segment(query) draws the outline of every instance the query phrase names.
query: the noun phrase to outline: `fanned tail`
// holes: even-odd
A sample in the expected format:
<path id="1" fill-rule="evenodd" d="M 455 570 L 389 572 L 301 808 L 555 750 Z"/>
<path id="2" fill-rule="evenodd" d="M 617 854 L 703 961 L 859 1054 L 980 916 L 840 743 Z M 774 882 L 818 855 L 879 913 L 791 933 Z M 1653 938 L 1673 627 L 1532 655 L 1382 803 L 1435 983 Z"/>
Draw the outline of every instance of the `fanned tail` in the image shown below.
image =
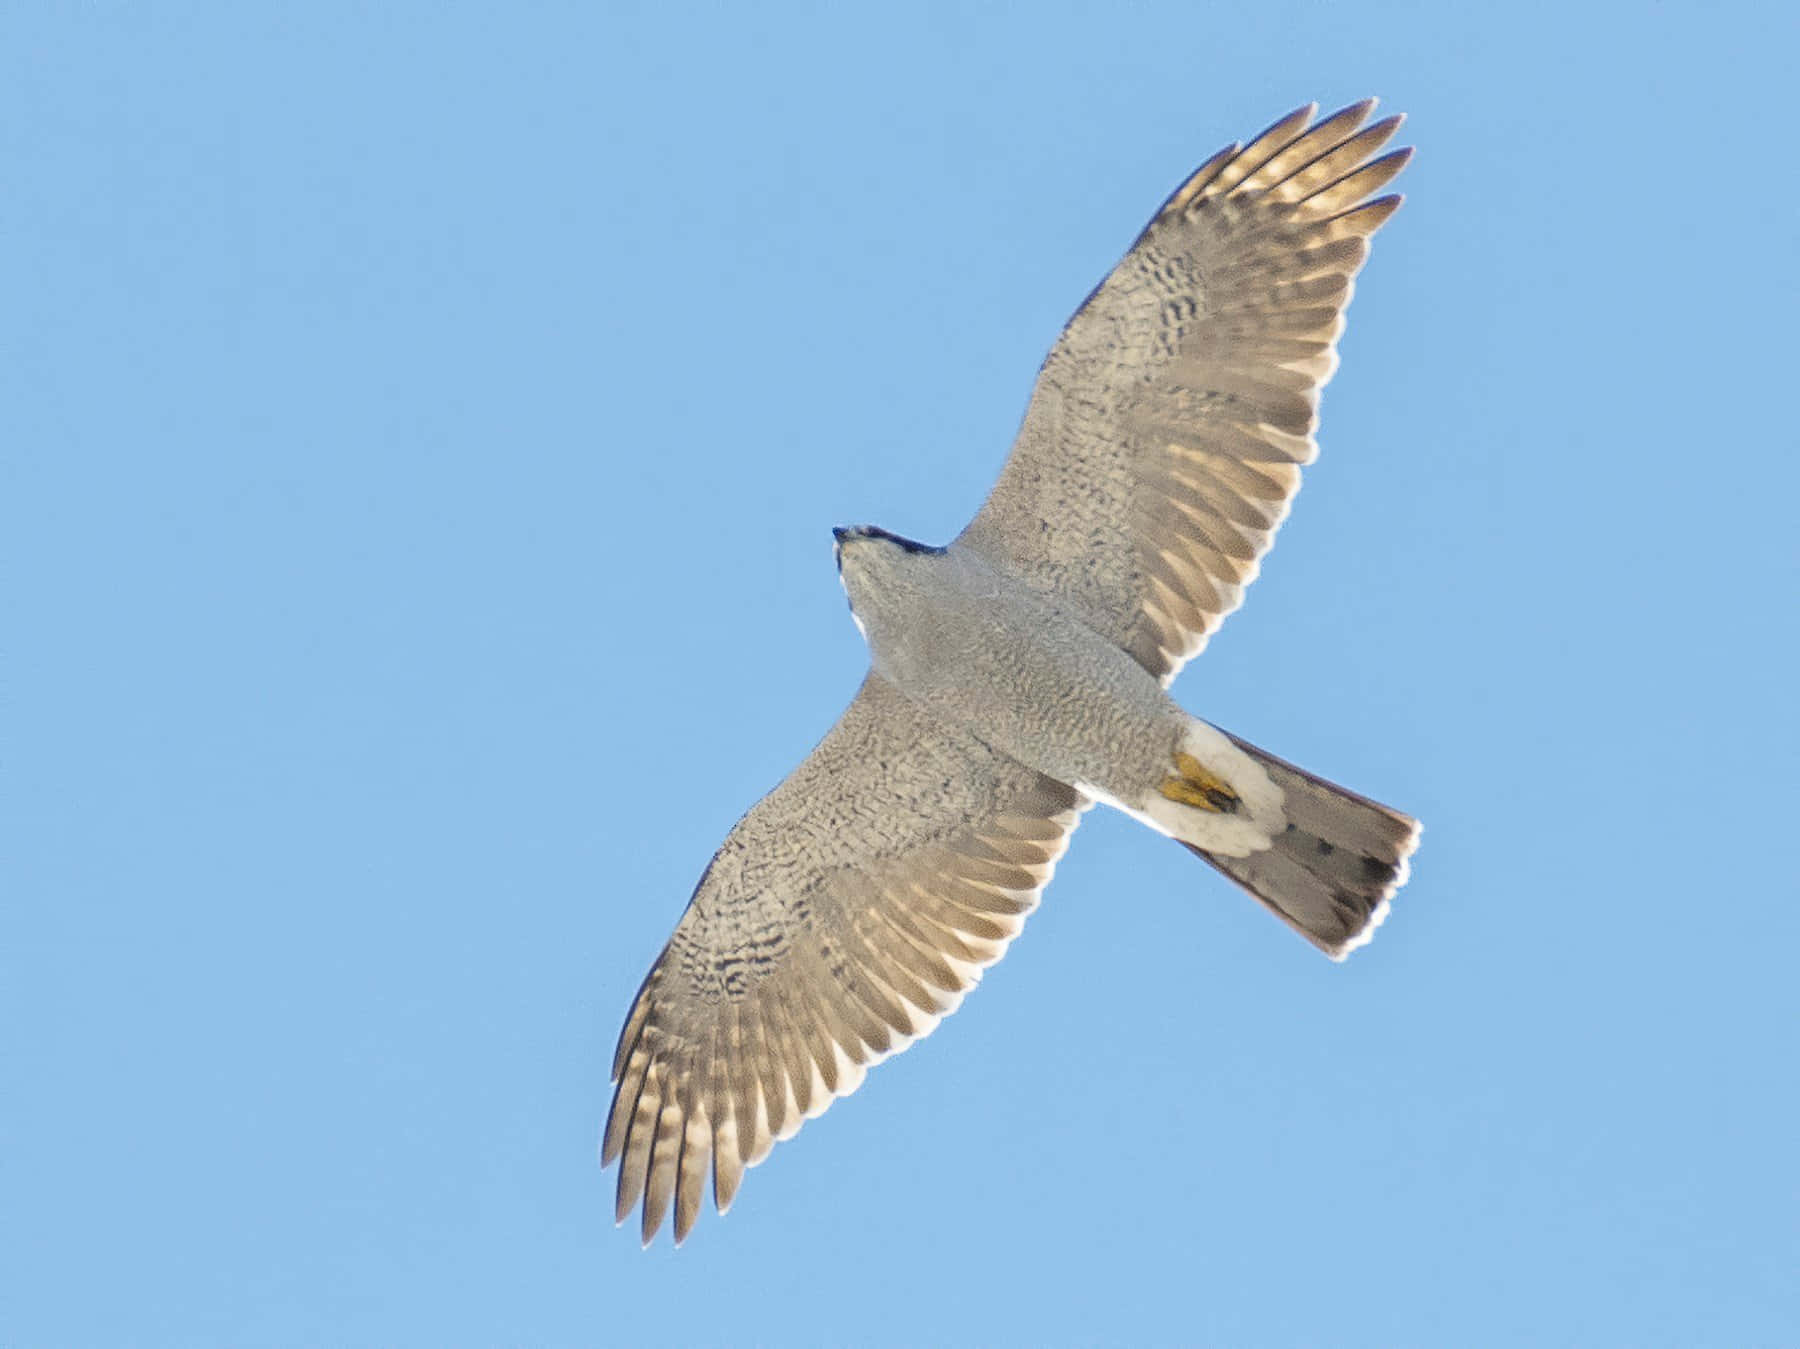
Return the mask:
<path id="1" fill-rule="evenodd" d="M 1385 917 L 1390 898 L 1408 880 L 1409 859 L 1418 846 L 1421 830 L 1418 820 L 1310 774 L 1232 735 L 1231 740 L 1265 769 L 1283 793 L 1288 825 L 1269 848 L 1243 857 L 1217 856 L 1191 844 L 1182 845 L 1222 872 L 1335 961 L 1368 942 Z"/>

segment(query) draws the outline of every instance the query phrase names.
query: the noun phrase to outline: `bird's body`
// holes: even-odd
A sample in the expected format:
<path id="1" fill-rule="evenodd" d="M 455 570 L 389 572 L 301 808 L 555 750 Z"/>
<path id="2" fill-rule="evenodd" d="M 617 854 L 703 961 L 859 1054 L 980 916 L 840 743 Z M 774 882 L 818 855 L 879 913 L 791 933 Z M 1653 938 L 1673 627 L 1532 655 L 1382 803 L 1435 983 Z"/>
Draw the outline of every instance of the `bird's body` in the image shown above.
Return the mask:
<path id="1" fill-rule="evenodd" d="M 616 1088 L 601 1159 L 619 1162 L 618 1218 L 641 1200 L 646 1243 L 673 1206 L 677 1241 L 690 1231 L 709 1174 L 719 1210 L 730 1206 L 745 1169 L 862 1080 L 868 1067 L 933 1030 L 1020 932 L 1086 808 L 1106 803 L 1183 843 L 1334 959 L 1366 943 L 1407 874 L 1418 822 L 1294 767 L 1182 710 L 1166 687 L 1241 600 L 1313 457 L 1318 393 L 1331 375 L 1354 276 L 1399 197 L 1371 197 L 1401 169 L 1409 152 L 1378 153 L 1400 119 L 1364 125 L 1372 100 L 1314 122 L 1311 106 L 1211 158 L 1177 190 L 1068 324 L 1043 366 L 1012 453 L 992 494 L 957 540 L 933 549 L 874 528 L 837 531 L 840 575 L 870 649 L 871 671 L 837 724 L 791 776 L 749 811 L 723 842 L 633 1003 L 613 1063 Z"/>
<path id="2" fill-rule="evenodd" d="M 963 541 L 936 550 L 871 529 L 839 532 L 839 569 L 877 674 L 930 715 L 967 731 L 1031 769 L 1132 814 L 1160 831 L 1220 855 L 1241 857 L 1265 847 L 1286 822 L 1268 775 L 1225 737 L 1186 714 L 1152 675 L 1069 606 L 988 562 Z M 1256 810 L 1212 810 L 1172 800 L 1159 790 L 1185 752 Z"/>

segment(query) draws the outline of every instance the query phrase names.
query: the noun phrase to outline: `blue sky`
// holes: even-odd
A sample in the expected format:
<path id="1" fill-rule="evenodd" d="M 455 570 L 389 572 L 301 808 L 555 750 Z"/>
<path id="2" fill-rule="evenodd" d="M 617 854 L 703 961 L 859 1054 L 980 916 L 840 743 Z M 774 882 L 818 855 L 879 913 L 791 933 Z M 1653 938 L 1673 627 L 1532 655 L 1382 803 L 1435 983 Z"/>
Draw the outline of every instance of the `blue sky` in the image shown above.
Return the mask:
<path id="1" fill-rule="evenodd" d="M 906 17 L 585 6 L 142 6 L 10 5 L 0 20 L 0 380 L 6 688 L 0 1338 L 26 1345 L 795 1343 L 1746 1344 L 1785 1341 L 1800 1322 L 1794 765 L 1796 443 L 1789 411 L 1800 214 L 1786 99 L 1800 42 L 1779 5 L 908 7 Z M 1064 319 L 1190 167 L 1298 103 L 1371 94 L 1410 114 L 1407 200 L 1363 274 L 1308 486 L 1247 604 L 1175 689 L 1191 710 L 1426 820 L 1413 880 L 1375 944 L 1337 968 L 1177 848 L 1116 817 L 1090 816 L 1029 931 L 952 1021 L 783 1148 L 678 1252 L 615 1229 L 595 1152 L 614 1038 L 630 997 L 723 832 L 831 724 L 865 667 L 831 564 L 831 525 L 867 521 L 941 541 L 971 513 L 999 468 L 1037 365 Z"/>

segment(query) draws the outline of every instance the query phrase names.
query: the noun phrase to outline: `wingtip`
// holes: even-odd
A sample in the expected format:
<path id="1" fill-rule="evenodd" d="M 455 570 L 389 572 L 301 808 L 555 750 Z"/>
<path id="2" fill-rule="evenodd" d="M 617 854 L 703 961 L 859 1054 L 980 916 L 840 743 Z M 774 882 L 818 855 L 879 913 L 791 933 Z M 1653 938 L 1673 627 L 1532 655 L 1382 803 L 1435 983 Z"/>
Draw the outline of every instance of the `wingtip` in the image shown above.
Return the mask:
<path id="1" fill-rule="evenodd" d="M 1291 110 L 1271 123 L 1246 143 L 1247 148 L 1261 146 L 1269 137 L 1277 135 L 1288 135 L 1301 131 L 1312 124 L 1317 117 L 1319 105 L 1316 101 L 1308 101 Z"/>
<path id="2" fill-rule="evenodd" d="M 647 1250 L 653 1245 L 657 1236 L 663 1227 L 666 1215 L 646 1202 L 641 1211 L 642 1219 L 640 1230 L 640 1248 Z"/>
<path id="3" fill-rule="evenodd" d="M 1369 123 L 1358 134 L 1372 143 L 1372 148 L 1388 141 L 1404 126 L 1407 116 L 1403 113 L 1393 113 Z"/>

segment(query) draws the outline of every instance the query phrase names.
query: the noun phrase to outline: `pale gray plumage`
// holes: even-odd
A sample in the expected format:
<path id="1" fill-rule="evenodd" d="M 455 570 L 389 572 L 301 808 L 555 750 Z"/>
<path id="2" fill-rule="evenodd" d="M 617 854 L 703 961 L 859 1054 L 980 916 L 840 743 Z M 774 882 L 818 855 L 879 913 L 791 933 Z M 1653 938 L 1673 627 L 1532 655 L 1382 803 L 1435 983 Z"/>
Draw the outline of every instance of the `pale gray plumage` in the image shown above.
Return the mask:
<path id="1" fill-rule="evenodd" d="M 872 529 L 839 532 L 840 573 L 871 648 L 872 669 L 856 699 L 808 759 L 730 832 L 634 1002 L 618 1048 L 602 1162 L 620 1161 L 617 1217 L 641 1201 L 647 1243 L 673 1205 L 677 1242 L 692 1228 L 709 1171 L 721 1212 L 731 1203 L 744 1169 L 861 1080 L 866 1067 L 930 1031 L 1003 952 L 1037 901 L 1083 810 L 1099 799 L 1183 841 L 1334 958 L 1366 940 L 1405 875 L 1417 822 L 1287 764 L 1182 712 L 1162 689 L 1239 602 L 1313 457 L 1318 391 L 1331 374 L 1352 280 L 1398 197 L 1368 199 L 1398 173 L 1410 151 L 1375 157 L 1400 119 L 1367 126 L 1372 100 L 1313 123 L 1309 106 L 1209 161 L 1174 194 L 1066 328 L 1042 368 L 1015 447 L 989 500 L 949 549 L 929 549 Z"/>
<path id="2" fill-rule="evenodd" d="M 1122 261 L 1070 321 L 1043 366 L 1015 446 L 993 493 L 958 541 L 1004 561 L 1024 578 L 1072 601 L 1150 670 L 1168 681 L 1238 604 L 1300 484 L 1300 466 L 1313 460 L 1318 391 L 1336 368 L 1335 345 L 1370 235 L 1398 209 L 1399 197 L 1364 200 L 1401 171 L 1409 149 L 1370 160 L 1402 120 L 1392 116 L 1357 132 L 1374 105 L 1370 99 L 1305 128 L 1314 108 L 1298 109 L 1243 148 L 1221 150 L 1171 196 Z"/>

